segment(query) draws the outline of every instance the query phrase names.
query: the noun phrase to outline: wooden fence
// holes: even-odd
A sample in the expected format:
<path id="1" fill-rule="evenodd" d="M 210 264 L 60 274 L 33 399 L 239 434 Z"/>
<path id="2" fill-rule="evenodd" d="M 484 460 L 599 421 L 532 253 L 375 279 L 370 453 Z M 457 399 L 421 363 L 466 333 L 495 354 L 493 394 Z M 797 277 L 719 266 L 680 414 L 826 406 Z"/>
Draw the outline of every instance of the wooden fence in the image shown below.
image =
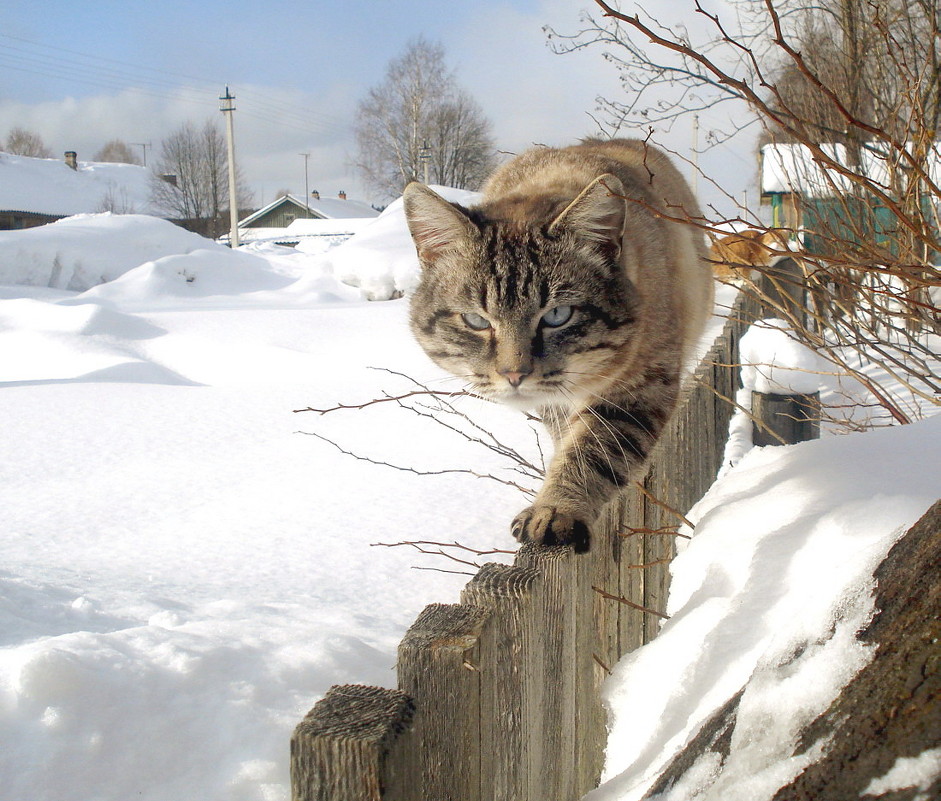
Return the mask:
<path id="1" fill-rule="evenodd" d="M 709 489 L 721 464 L 738 381 L 739 338 L 761 311 L 757 300 L 740 295 L 719 338 L 698 368 L 691 389 L 649 459 L 646 475 L 606 508 L 588 554 L 575 555 L 571 547 L 521 546 L 513 565 L 487 564 L 466 585 L 459 604 L 431 604 L 420 614 L 399 645 L 397 690 L 351 685 L 333 687 L 297 727 L 290 745 L 293 801 L 575 801 L 596 785 L 602 771 L 606 729 L 599 687 L 619 657 L 654 638 L 663 619 L 677 528 L 683 514 Z"/>

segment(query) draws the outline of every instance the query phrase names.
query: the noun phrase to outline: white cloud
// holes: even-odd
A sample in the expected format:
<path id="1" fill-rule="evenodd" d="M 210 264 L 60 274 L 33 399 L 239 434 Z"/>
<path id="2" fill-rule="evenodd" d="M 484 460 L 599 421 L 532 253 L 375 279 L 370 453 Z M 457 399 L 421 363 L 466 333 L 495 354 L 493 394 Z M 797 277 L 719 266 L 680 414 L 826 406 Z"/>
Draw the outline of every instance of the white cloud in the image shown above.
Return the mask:
<path id="1" fill-rule="evenodd" d="M 333 195 L 343 188 L 353 197 L 366 197 L 348 165 L 351 135 L 344 121 L 351 119 L 351 93 L 340 87 L 318 100 L 302 92 L 261 87 L 245 87 L 241 96 L 236 88 L 235 137 L 238 162 L 259 203 L 271 201 L 276 190 L 286 188 L 302 194 L 305 185 L 303 152 L 310 152 L 309 169 L 311 187 Z M 157 159 L 161 141 L 188 120 L 198 123 L 213 118 L 224 124 L 217 98 L 210 91 L 182 88 L 152 96 L 135 89 L 32 104 L 0 100 L 0 140 L 16 125 L 38 132 L 57 157 L 67 150 L 76 150 L 81 161 L 91 159 L 101 146 L 114 137 L 130 143 L 148 143 L 147 155 L 148 167 Z"/>

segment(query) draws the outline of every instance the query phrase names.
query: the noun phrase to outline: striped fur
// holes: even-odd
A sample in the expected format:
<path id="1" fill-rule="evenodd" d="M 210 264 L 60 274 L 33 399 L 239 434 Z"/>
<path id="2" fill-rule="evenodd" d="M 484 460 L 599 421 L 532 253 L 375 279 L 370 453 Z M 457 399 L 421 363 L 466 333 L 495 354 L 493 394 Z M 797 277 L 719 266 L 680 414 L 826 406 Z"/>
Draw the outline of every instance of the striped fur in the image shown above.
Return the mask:
<path id="1" fill-rule="evenodd" d="M 512 531 L 519 540 L 588 548 L 590 530 L 604 504 L 638 472 L 677 403 L 683 366 L 711 311 L 712 279 L 703 235 L 685 220 L 699 218 L 698 207 L 685 182 L 663 153 L 642 142 L 632 140 L 590 141 L 565 149 L 540 148 L 525 153 L 498 169 L 485 186 L 481 205 L 468 209 L 447 202 L 426 187 L 411 183 L 404 196 L 406 214 L 422 267 L 422 279 L 411 301 L 411 329 L 433 361 L 465 380 L 478 394 L 522 408 L 539 410 L 554 438 L 556 452 L 534 504 L 515 518 Z"/>

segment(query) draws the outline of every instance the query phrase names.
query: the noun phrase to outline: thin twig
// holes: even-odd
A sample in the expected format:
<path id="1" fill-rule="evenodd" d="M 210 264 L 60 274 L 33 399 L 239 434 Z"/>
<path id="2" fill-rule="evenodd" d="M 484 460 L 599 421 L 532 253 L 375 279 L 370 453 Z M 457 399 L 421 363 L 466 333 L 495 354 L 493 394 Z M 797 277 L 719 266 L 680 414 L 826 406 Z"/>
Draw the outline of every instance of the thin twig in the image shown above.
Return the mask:
<path id="1" fill-rule="evenodd" d="M 470 475 L 476 478 L 490 480 L 515 489 L 529 496 L 533 496 L 537 493 L 532 489 L 492 474 L 485 474 L 466 468 L 447 468 L 439 470 L 421 470 L 367 457 L 345 449 L 337 443 L 325 436 L 312 432 L 299 431 L 298 433 L 317 438 L 332 446 L 340 452 L 355 459 L 371 464 L 387 467 L 403 472 L 407 472 L 421 476 L 456 474 Z"/>
<path id="2" fill-rule="evenodd" d="M 412 397 L 423 396 L 444 397 L 448 398 L 459 397 L 480 397 L 466 390 L 446 391 L 424 389 L 412 391 L 397 396 L 387 395 L 380 398 L 374 398 L 359 404 L 338 404 L 332 407 L 322 409 L 310 407 L 293 410 L 294 413 L 313 412 L 323 415 L 337 411 L 363 409 L 377 404 L 391 402 L 401 402 Z"/>
<path id="3" fill-rule="evenodd" d="M 634 481 L 634 483 L 645 497 L 647 497 L 651 502 L 660 507 L 678 519 L 684 524 L 688 526 L 692 529 L 695 529 L 695 525 L 686 517 L 674 508 L 657 498 L 648 490 L 643 485 L 641 481 Z"/>
<path id="4" fill-rule="evenodd" d="M 669 616 L 656 610 L 643 606 L 623 597 L 609 593 L 594 585 L 592 589 L 604 598 L 618 602 L 638 610 L 658 617 L 664 619 L 669 619 Z"/>

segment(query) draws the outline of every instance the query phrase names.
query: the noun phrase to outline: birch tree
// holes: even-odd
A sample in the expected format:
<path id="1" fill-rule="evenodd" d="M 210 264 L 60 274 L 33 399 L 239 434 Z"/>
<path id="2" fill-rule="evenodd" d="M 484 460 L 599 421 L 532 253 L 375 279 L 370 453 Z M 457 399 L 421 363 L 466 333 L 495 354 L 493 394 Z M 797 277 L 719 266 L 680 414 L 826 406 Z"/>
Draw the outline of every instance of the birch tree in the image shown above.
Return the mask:
<path id="1" fill-rule="evenodd" d="M 6 143 L 2 148 L 11 154 L 31 157 L 44 158 L 52 158 L 52 152 L 46 145 L 39 134 L 18 126 L 10 130 Z"/>
<path id="2" fill-rule="evenodd" d="M 390 198 L 396 197 L 411 180 L 423 180 L 426 159 L 430 182 L 467 189 L 477 189 L 495 164 L 495 149 L 490 123 L 469 93 L 459 87 L 452 71 L 447 68 L 443 47 L 420 38 L 409 44 L 404 54 L 390 63 L 383 81 L 370 89 L 358 106 L 355 127 L 357 150 L 355 164 L 368 186 Z"/>

